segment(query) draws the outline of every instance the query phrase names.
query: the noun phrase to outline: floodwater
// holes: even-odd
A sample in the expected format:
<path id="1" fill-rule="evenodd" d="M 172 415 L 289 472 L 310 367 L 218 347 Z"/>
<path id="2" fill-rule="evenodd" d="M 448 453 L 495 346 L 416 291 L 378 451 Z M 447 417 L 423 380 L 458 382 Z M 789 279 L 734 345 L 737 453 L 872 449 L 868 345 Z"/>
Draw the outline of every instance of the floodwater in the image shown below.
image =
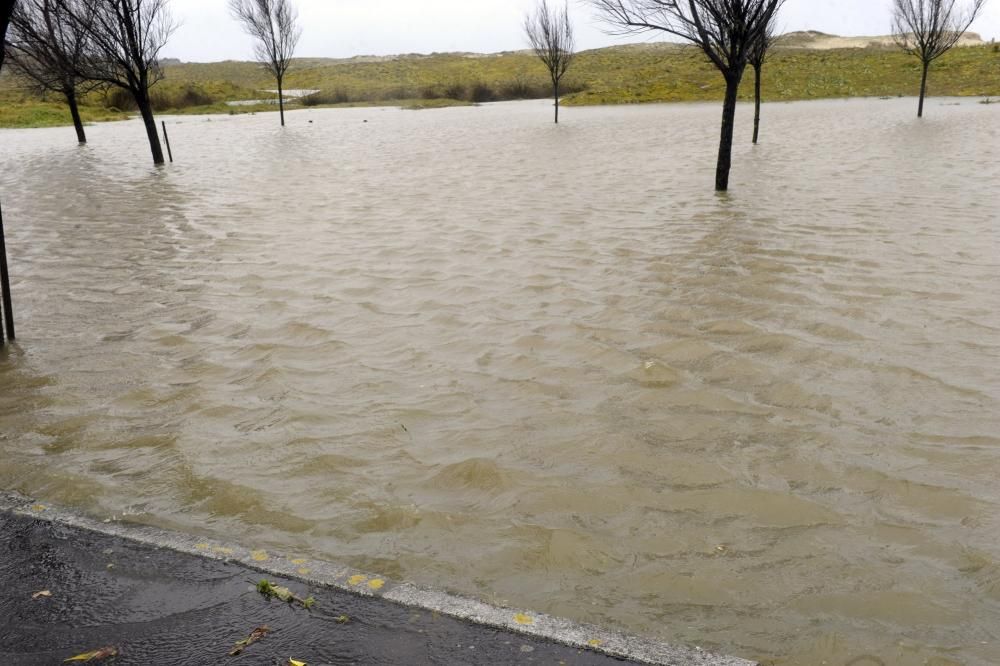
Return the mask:
<path id="1" fill-rule="evenodd" d="M 329 559 L 469 595 L 782 664 L 996 664 L 1000 653 L 1000 106 L 932 99 L 920 123 L 913 99 L 767 105 L 761 146 L 750 147 L 749 108 L 741 106 L 731 194 L 713 193 L 718 105 L 567 109 L 557 129 L 546 101 L 411 113 L 387 108 L 293 112 L 282 131 L 275 115 L 167 118 L 177 164 L 154 170 L 138 122 L 91 127 L 89 148 L 75 147 L 72 128 L 0 132 L 0 180 L 18 313 L 19 342 L 0 362 L 0 487 L 89 511 Z"/>

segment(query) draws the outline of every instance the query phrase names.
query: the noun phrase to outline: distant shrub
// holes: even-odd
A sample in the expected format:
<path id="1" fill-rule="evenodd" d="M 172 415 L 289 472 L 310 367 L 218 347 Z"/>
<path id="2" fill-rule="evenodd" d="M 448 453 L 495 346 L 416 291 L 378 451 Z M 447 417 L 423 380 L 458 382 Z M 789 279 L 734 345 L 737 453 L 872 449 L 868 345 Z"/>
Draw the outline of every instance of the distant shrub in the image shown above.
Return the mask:
<path id="1" fill-rule="evenodd" d="M 474 103 L 480 103 L 496 101 L 499 99 L 496 91 L 487 84 L 482 82 L 477 82 L 471 86 L 466 101 L 470 101 Z"/>
<path id="2" fill-rule="evenodd" d="M 447 97 L 439 88 L 432 86 L 426 86 L 420 90 L 420 98 L 426 100 L 433 100 L 445 98 Z"/>
<path id="3" fill-rule="evenodd" d="M 117 88 L 110 88 L 105 90 L 103 104 L 108 109 L 113 109 L 127 111 L 133 111 L 137 110 L 137 106 L 131 94 L 123 89 Z"/>
<path id="4" fill-rule="evenodd" d="M 345 104 L 353 101 L 347 91 L 341 87 L 332 91 L 321 91 L 301 98 L 301 105 L 311 107 L 328 104 Z"/>
<path id="5" fill-rule="evenodd" d="M 466 85 L 459 83 L 453 83 L 448 85 L 444 88 L 443 95 L 444 98 L 459 100 L 466 100 Z"/>
<path id="6" fill-rule="evenodd" d="M 379 97 L 379 101 L 389 101 L 416 98 L 417 94 L 416 90 L 412 88 L 404 86 L 394 86 L 382 90 L 378 97 Z"/>
<path id="7" fill-rule="evenodd" d="M 535 99 L 543 96 L 540 92 L 541 85 L 518 78 L 513 81 L 502 84 L 500 88 L 500 93 L 503 98 L 512 100 L 521 99 Z M 547 89 L 549 86 L 543 86 Z"/>

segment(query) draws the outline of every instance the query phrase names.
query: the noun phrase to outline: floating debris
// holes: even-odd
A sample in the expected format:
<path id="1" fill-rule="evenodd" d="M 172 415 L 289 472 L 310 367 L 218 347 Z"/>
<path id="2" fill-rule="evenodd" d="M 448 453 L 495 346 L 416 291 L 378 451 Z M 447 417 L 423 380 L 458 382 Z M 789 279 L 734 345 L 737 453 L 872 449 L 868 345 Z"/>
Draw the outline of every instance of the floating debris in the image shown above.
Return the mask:
<path id="1" fill-rule="evenodd" d="M 255 628 L 246 639 L 237 642 L 229 653 L 230 656 L 239 656 L 244 650 L 244 649 L 264 638 L 271 630 L 267 625 Z"/>
<path id="2" fill-rule="evenodd" d="M 311 596 L 304 599 L 296 595 L 287 587 L 275 585 L 263 578 L 257 585 L 256 589 L 261 594 L 269 598 L 276 598 L 291 604 L 296 603 L 300 604 L 303 608 L 310 609 L 315 603 L 315 599 Z"/>

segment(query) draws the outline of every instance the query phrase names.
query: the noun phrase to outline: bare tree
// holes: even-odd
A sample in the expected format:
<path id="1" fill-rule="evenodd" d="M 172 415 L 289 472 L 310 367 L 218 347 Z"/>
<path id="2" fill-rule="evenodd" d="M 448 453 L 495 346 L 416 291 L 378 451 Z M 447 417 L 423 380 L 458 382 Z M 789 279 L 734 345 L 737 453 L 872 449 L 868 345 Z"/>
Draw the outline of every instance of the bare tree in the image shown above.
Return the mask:
<path id="1" fill-rule="evenodd" d="M 288 0 L 229 0 L 230 10 L 234 17 L 241 22 L 245 31 L 256 40 L 255 49 L 255 57 L 277 80 L 281 125 L 285 126 L 283 96 L 283 79 L 289 67 L 302 31 L 297 24 L 298 13 Z"/>
<path id="2" fill-rule="evenodd" d="M 963 11 L 956 7 L 956 0 L 893 0 L 893 35 L 898 45 L 906 52 L 919 58 L 922 64 L 922 75 L 918 111 L 918 117 L 922 117 L 929 69 L 932 62 L 952 48 L 973 23 L 984 5 L 986 0 L 970 0 L 969 6 Z"/>
<path id="3" fill-rule="evenodd" d="M 158 61 L 162 50 L 176 27 L 167 6 L 169 0 L 58 0 L 60 8 L 64 9 L 77 26 L 85 27 L 93 51 L 78 72 L 83 78 L 121 88 L 133 97 L 144 123 L 154 163 L 158 165 L 165 162 L 151 103 L 150 88 L 164 77 Z"/>
<path id="4" fill-rule="evenodd" d="M 555 105 L 555 124 L 559 123 L 559 87 L 561 80 L 566 73 L 574 58 L 574 50 L 575 44 L 573 28 L 569 18 L 568 0 L 561 11 L 557 8 L 550 9 L 547 0 L 538 0 L 538 4 L 534 13 L 526 16 L 524 24 L 525 33 L 534 52 L 548 68 L 552 82 Z"/>
<path id="5" fill-rule="evenodd" d="M 15 334 L 11 294 L 7 261 L 2 210 L 0 210 L 0 309 L 3 315 L 4 326 L 0 328 L 0 345 L 4 344 L 4 327 L 10 340 L 15 340 Z M 7 44 L 6 37 L 10 20 L 16 4 L 15 0 L 0 0 L 0 72 L 2 72 L 6 51 Z"/>
<path id="6" fill-rule="evenodd" d="M 681 38 L 698 46 L 723 76 L 726 84 L 720 145 L 716 173 L 716 191 L 727 191 L 728 187 L 738 91 L 753 48 L 772 23 L 784 0 L 590 0 L 602 19 L 612 27 L 611 32 L 619 34 L 633 34 L 654 31 L 660 31 Z"/>
<path id="7" fill-rule="evenodd" d="M 753 138 L 753 144 L 758 144 L 761 112 L 761 96 L 762 70 L 770 50 L 774 43 L 774 22 L 771 23 L 750 51 L 749 64 L 753 68 L 755 76 L 754 88 L 755 94 L 755 108 Z"/>
<path id="8" fill-rule="evenodd" d="M 90 49 L 89 31 L 91 18 L 84 7 L 75 8 L 85 24 L 78 24 L 59 8 L 58 0 L 21 0 L 11 19 L 12 35 L 8 46 L 10 61 L 18 72 L 43 92 L 54 92 L 64 96 L 71 112 L 79 143 L 85 144 L 87 140 L 78 107 L 78 96 L 90 91 L 100 84 L 82 79 L 78 73 L 83 69 Z"/>
<path id="9" fill-rule="evenodd" d="M 1 71 L 5 59 L 6 51 L 6 37 L 11 17 L 16 6 L 15 0 L 0 0 L 0 69 Z"/>

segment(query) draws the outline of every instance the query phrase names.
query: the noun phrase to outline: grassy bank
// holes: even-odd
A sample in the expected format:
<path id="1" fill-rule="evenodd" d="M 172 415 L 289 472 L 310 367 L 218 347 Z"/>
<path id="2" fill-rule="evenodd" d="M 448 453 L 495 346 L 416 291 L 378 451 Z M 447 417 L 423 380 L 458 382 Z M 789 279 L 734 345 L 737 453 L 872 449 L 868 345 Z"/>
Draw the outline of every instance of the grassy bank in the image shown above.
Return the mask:
<path id="1" fill-rule="evenodd" d="M 0 128 L 16 128 L 49 127 L 63 126 L 72 124 L 67 105 L 55 102 L 41 101 L 6 101 L 0 102 Z M 123 120 L 130 116 L 126 113 L 97 106 L 86 105 L 80 108 L 82 119 L 87 123 Z"/>
<path id="2" fill-rule="evenodd" d="M 546 70 L 532 54 L 520 52 L 481 56 L 454 54 L 337 60 L 299 58 L 287 78 L 285 87 L 320 91 L 296 104 L 308 106 L 396 105 L 408 108 L 429 108 L 505 100 L 543 98 L 551 94 Z M 643 44 L 607 48 L 581 53 L 564 83 L 565 104 L 573 105 L 722 100 L 723 80 L 697 49 L 665 44 Z M 766 100 L 779 101 L 843 97 L 917 95 L 920 75 L 919 62 L 891 48 L 872 47 L 817 50 L 802 48 L 777 48 L 766 67 L 763 90 Z M 154 88 L 154 106 L 160 113 L 239 113 L 277 110 L 273 105 L 230 107 L 226 101 L 263 99 L 275 83 L 254 63 L 229 61 L 209 64 L 176 64 L 165 67 L 166 79 Z M 932 67 L 929 94 L 936 96 L 1000 96 L 1000 46 L 982 45 L 954 49 Z M 41 99 L 21 88 L 14 78 L 6 74 L 0 82 L 0 127 L 37 127 L 69 123 L 68 115 L 56 99 Z M 88 95 L 82 108 L 87 121 L 119 119 L 130 110 L 130 101 L 118 91 Z M 747 76 L 741 95 L 746 100 L 752 96 L 752 76 Z"/>

